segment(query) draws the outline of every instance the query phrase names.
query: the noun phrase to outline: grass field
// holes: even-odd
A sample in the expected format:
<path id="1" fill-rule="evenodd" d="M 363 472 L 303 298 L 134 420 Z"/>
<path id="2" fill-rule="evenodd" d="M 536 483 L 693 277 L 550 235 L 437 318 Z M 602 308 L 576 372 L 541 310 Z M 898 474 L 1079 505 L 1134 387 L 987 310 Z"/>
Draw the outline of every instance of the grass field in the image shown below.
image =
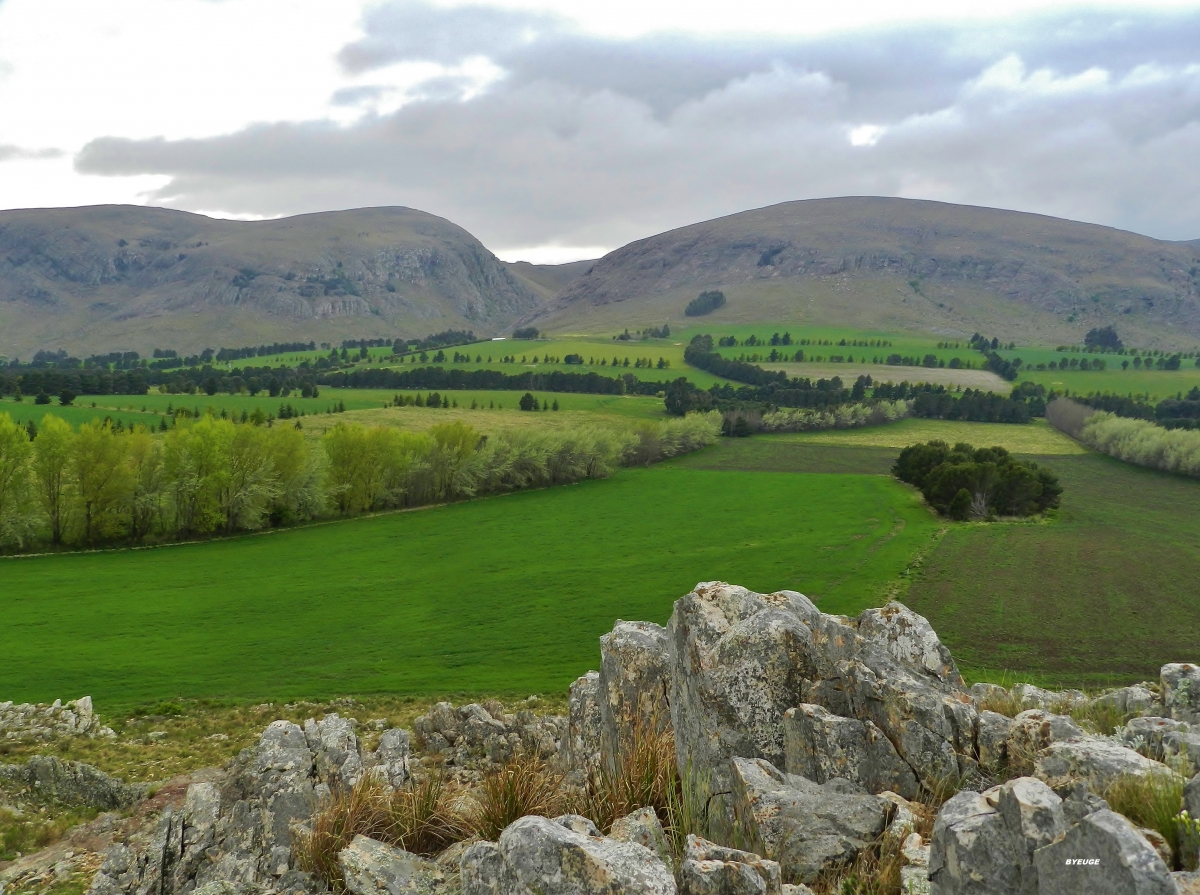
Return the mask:
<path id="1" fill-rule="evenodd" d="M 877 602 L 918 550 L 927 547 L 939 525 L 912 491 L 882 476 L 721 472 L 666 465 L 622 472 L 610 480 L 231 540 L 156 549 L 1 560 L 0 692 L 7 699 L 43 701 L 91 693 L 103 710 L 175 696 L 224 696 L 242 700 L 350 693 L 563 692 L 572 679 L 598 663 L 598 639 L 618 618 L 666 621 L 673 602 L 699 580 L 726 579 L 765 591 L 794 587 L 818 599 L 829 612 L 853 612 Z"/>
<path id="2" fill-rule="evenodd" d="M 788 436 L 802 442 L 835 446 L 882 447 L 897 450 L 911 444 L 938 439 L 948 443 L 967 442 L 979 446 L 1001 446 L 1014 453 L 1030 455 L 1086 454 L 1085 447 L 1040 420 L 1020 425 L 919 419 L 913 418 L 888 425 L 855 429 L 821 431 Z"/>

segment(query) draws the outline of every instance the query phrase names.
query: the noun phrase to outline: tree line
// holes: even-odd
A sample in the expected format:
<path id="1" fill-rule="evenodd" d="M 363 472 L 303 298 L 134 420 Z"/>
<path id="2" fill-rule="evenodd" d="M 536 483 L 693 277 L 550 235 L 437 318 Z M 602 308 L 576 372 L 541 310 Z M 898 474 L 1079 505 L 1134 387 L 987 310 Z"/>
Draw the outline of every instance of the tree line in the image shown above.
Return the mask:
<path id="1" fill-rule="evenodd" d="M 1084 397 L 1074 395 L 1074 400 L 1097 410 L 1105 411 L 1121 417 L 1148 420 L 1168 429 L 1200 429 L 1200 387 L 1194 387 L 1185 395 L 1181 392 L 1174 398 L 1167 398 L 1154 404 L 1145 396 L 1126 396 L 1104 393 L 1097 393 Z"/>
<path id="2" fill-rule="evenodd" d="M 1057 428 L 1096 450 L 1120 460 L 1153 469 L 1190 476 L 1200 476 L 1200 430 L 1169 429 L 1149 420 L 1120 416 L 1104 410 L 1097 410 L 1071 399 L 1059 398 L 1047 406 L 1046 419 Z"/>
<path id="3" fill-rule="evenodd" d="M 978 448 L 960 442 L 952 447 L 941 440 L 905 447 L 895 462 L 892 472 L 897 478 L 918 488 L 930 504 L 941 514 L 957 520 L 991 520 L 997 517 L 1025 517 L 1059 507 L 1062 489 L 1055 474 L 1031 461 L 1018 461 L 1002 447 Z"/>
<path id="4" fill-rule="evenodd" d="M 46 415 L 31 440 L 29 430 L 0 413 L 0 548 L 25 549 L 39 545 L 85 547 L 124 543 L 137 544 L 247 531 L 325 517 L 428 504 L 514 490 L 605 477 L 617 466 L 644 465 L 712 443 L 721 434 L 719 413 L 637 424 L 627 431 L 592 427 L 563 432 L 523 430 L 488 436 L 461 422 L 441 423 L 422 433 L 338 423 L 315 442 L 291 426 L 262 427 L 206 415 L 158 435 L 138 426 L 122 432 L 106 421 L 85 422 L 77 431 L 59 417 Z"/>

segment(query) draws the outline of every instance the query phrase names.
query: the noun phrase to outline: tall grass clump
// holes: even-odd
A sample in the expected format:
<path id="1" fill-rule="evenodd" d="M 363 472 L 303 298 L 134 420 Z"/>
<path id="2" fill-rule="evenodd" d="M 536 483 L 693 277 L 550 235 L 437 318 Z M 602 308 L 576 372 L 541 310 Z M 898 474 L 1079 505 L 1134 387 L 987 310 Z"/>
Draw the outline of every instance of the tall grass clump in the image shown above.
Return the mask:
<path id="1" fill-rule="evenodd" d="M 1117 778 L 1100 793 L 1113 810 L 1123 815 L 1137 825 L 1155 830 L 1165 838 L 1173 854 L 1176 869 L 1183 869 L 1183 864 L 1194 860 L 1194 848 L 1186 848 L 1189 838 L 1195 836 L 1196 825 L 1182 810 L 1186 777 L 1176 773 L 1152 773 L 1141 775 L 1127 775 Z"/>
<path id="2" fill-rule="evenodd" d="M 469 810 L 460 793 L 453 791 L 441 775 L 431 775 L 394 791 L 375 779 L 367 777 L 348 790 L 336 792 L 318 807 L 309 830 L 296 833 L 294 846 L 300 867 L 325 881 L 336 892 L 346 891 L 337 855 L 360 834 L 419 855 L 432 856 L 472 835 L 474 828 Z"/>
<path id="3" fill-rule="evenodd" d="M 567 803 L 562 788 L 563 776 L 552 769 L 537 755 L 517 755 L 499 770 L 487 776 L 476 794 L 478 804 L 472 816 L 472 830 L 483 839 L 495 840 L 507 826 L 522 817 L 532 815 L 553 817 L 563 813 Z"/>

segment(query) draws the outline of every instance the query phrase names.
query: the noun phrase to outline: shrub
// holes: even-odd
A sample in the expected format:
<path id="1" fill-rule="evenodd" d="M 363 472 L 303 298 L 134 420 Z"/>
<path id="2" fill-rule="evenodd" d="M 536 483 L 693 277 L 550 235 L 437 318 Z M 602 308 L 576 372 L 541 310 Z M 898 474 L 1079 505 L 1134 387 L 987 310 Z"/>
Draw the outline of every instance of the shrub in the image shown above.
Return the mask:
<path id="1" fill-rule="evenodd" d="M 1017 461 L 1003 447 L 977 448 L 961 442 L 952 448 L 942 440 L 905 447 L 891 470 L 897 478 L 919 488 L 927 500 L 939 513 L 960 519 L 989 519 L 995 516 L 1025 517 L 1058 507 L 1062 490 L 1055 475 L 1031 461 Z"/>
<path id="2" fill-rule="evenodd" d="M 1181 816 L 1185 778 L 1176 773 L 1154 773 L 1142 775 L 1128 775 L 1118 778 L 1107 786 L 1100 795 L 1107 801 L 1113 810 L 1125 816 L 1136 825 L 1156 830 L 1168 841 L 1178 870 L 1184 856 L 1184 837 L 1188 835 L 1190 826 L 1186 818 Z"/>
<path id="3" fill-rule="evenodd" d="M 701 316 L 711 313 L 726 304 L 726 298 L 723 292 L 716 290 L 709 290 L 701 293 L 685 307 L 685 316 Z"/>

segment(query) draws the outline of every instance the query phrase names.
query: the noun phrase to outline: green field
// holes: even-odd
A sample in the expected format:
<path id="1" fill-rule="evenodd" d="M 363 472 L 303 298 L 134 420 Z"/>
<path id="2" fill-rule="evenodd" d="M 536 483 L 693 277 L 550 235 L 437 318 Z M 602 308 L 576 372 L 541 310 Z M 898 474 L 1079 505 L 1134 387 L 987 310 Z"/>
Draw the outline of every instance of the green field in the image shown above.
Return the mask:
<path id="1" fill-rule="evenodd" d="M 248 700 L 348 693 L 558 692 L 598 661 L 597 638 L 618 618 L 666 621 L 673 602 L 700 580 L 725 579 L 764 591 L 794 587 L 818 599 L 829 612 L 854 612 L 877 601 L 918 550 L 929 545 L 938 525 L 913 492 L 886 477 L 862 475 L 715 472 L 668 465 L 621 472 L 609 480 L 231 540 L 164 548 L 0 560 L 4 625 L 0 632 L 0 691 L 7 699 L 43 701 L 91 693 L 103 708 L 178 696 L 222 696 Z"/>

